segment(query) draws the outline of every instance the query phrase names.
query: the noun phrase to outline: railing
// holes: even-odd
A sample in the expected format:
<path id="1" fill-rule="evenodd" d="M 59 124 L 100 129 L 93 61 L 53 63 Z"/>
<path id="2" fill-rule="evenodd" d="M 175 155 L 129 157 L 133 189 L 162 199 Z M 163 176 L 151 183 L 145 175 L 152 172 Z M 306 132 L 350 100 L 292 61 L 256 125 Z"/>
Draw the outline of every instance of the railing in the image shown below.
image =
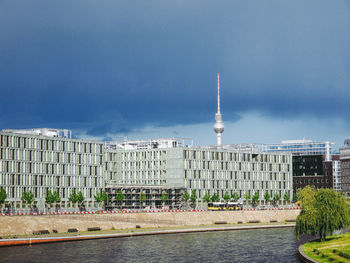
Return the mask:
<path id="1" fill-rule="evenodd" d="M 97 215 L 118 214 L 122 214 L 145 213 L 174 213 L 197 212 L 207 212 L 207 209 L 197 209 L 181 210 L 175 209 L 169 210 L 155 209 L 150 210 L 129 210 L 107 211 L 89 211 L 77 212 L 79 211 L 73 212 L 69 211 L 53 212 L 20 212 L 4 213 L 0 213 L 0 216 L 50 216 L 69 215 L 73 216 L 74 215 Z M 250 211 L 271 210 L 300 210 L 302 207 L 293 207 L 289 208 L 267 208 L 263 209 L 255 208 L 247 208 L 240 210 L 234 210 L 229 212 Z"/>

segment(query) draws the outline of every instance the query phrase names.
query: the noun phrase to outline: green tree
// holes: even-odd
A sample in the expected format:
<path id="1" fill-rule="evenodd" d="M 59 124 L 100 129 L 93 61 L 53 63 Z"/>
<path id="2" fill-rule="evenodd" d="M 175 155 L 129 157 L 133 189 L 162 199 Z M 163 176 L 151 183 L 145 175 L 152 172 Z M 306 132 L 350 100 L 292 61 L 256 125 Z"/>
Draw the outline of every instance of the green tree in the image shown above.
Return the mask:
<path id="1" fill-rule="evenodd" d="M 203 201 L 206 203 L 209 203 L 211 200 L 211 198 L 209 194 L 207 193 L 209 192 L 206 192 L 203 197 Z"/>
<path id="2" fill-rule="evenodd" d="M 258 191 L 257 193 L 256 191 L 252 197 L 252 201 L 253 207 L 256 207 L 257 203 L 259 199 Z"/>
<path id="3" fill-rule="evenodd" d="M 104 209 L 106 205 L 109 201 L 109 198 L 107 193 L 103 190 L 102 191 L 101 195 L 102 199 L 102 203 L 103 209 Z"/>
<path id="4" fill-rule="evenodd" d="M 236 192 L 234 192 L 231 198 L 236 202 L 238 201 L 240 197 L 238 193 Z"/>
<path id="5" fill-rule="evenodd" d="M 95 201 L 97 202 L 99 207 L 101 207 L 101 209 L 104 209 L 105 204 L 108 202 L 108 196 L 107 194 L 104 190 L 100 192 L 98 191 L 96 191 L 96 194 L 94 196 Z M 101 205 L 102 203 L 102 207 Z"/>
<path id="6" fill-rule="evenodd" d="M 53 199 L 54 203 L 57 203 L 61 202 L 61 199 L 57 191 L 54 191 L 53 194 Z"/>
<path id="7" fill-rule="evenodd" d="M 305 203 L 305 206 L 311 205 L 314 200 L 317 193 L 317 192 L 314 186 L 305 186 L 307 187 L 297 189 L 296 195 L 295 196 L 297 201 L 300 201 L 301 203 Z"/>
<path id="8" fill-rule="evenodd" d="M 140 199 L 141 209 L 143 207 L 143 203 L 146 202 L 146 194 L 142 191 L 141 191 L 140 195 Z"/>
<path id="9" fill-rule="evenodd" d="M 297 195 L 298 201 L 301 201 L 302 209 L 297 218 L 295 231 L 298 238 L 303 234 L 315 235 L 319 234 L 321 241 L 324 241 L 327 234 L 332 234 L 334 231 L 350 225 L 350 209 L 344 197 L 332 189 L 321 189 L 317 190 L 309 186 L 308 186 L 301 190 L 298 190 Z"/>
<path id="10" fill-rule="evenodd" d="M 223 198 L 227 204 L 231 199 L 231 197 L 227 191 L 226 191 L 223 197 Z"/>
<path id="11" fill-rule="evenodd" d="M 190 198 L 190 196 L 188 192 L 189 191 L 185 191 L 182 196 L 181 198 L 182 202 L 184 202 L 187 208 L 188 205 L 188 202 Z"/>
<path id="12" fill-rule="evenodd" d="M 270 202 L 271 198 L 270 194 L 269 194 L 267 190 L 264 195 L 265 203 L 266 205 Z"/>
<path id="13" fill-rule="evenodd" d="M 76 206 L 76 204 L 77 204 L 79 200 L 78 199 L 78 194 L 77 194 L 75 189 L 72 189 L 72 193 L 70 195 L 68 199 L 72 204 Z"/>
<path id="14" fill-rule="evenodd" d="M 120 206 L 120 208 L 121 210 L 122 202 L 125 198 L 125 196 L 121 190 L 120 189 L 117 193 L 116 197 L 115 198 L 117 202 Z"/>
<path id="15" fill-rule="evenodd" d="M 163 191 L 161 197 L 163 207 L 168 199 L 168 193 L 165 191 Z"/>
<path id="16" fill-rule="evenodd" d="M 277 193 L 276 192 L 273 198 L 273 200 L 274 206 L 278 206 L 278 204 L 281 198 L 279 194 Z"/>
<path id="17" fill-rule="evenodd" d="M 96 191 L 96 194 L 94 195 L 94 199 L 97 203 L 99 207 L 102 202 L 102 193 L 98 191 Z"/>
<path id="18" fill-rule="evenodd" d="M 284 194 L 283 199 L 284 201 L 289 202 L 290 200 L 290 196 L 287 190 Z"/>
<path id="19" fill-rule="evenodd" d="M 197 199 L 196 190 L 193 189 L 191 193 L 190 200 L 191 198 L 191 203 L 194 209 L 196 206 L 196 201 Z"/>
<path id="20" fill-rule="evenodd" d="M 78 204 L 79 208 L 81 208 L 85 199 L 85 198 L 82 192 L 80 191 L 79 190 L 78 197 Z"/>
<path id="21" fill-rule="evenodd" d="M 2 207 L 3 210 L 4 208 L 5 201 L 7 198 L 7 194 L 5 189 L 1 188 L 0 189 L 0 204 Z"/>
<path id="22" fill-rule="evenodd" d="M 51 190 L 48 190 L 45 198 L 45 201 L 50 211 L 52 205 L 54 202 L 54 198 L 52 193 Z"/>
<path id="23" fill-rule="evenodd" d="M 34 196 L 32 192 L 30 191 L 24 191 L 22 194 L 21 200 L 26 204 L 27 207 L 29 204 L 30 209 L 32 208 L 32 204 L 34 201 Z"/>
<path id="24" fill-rule="evenodd" d="M 212 202 L 219 202 L 220 200 L 220 199 L 216 192 L 215 191 L 211 198 Z"/>
<path id="25" fill-rule="evenodd" d="M 246 201 L 246 205 L 248 205 L 248 201 L 252 198 L 251 197 L 249 193 L 245 193 L 247 194 L 244 194 L 244 198 Z"/>

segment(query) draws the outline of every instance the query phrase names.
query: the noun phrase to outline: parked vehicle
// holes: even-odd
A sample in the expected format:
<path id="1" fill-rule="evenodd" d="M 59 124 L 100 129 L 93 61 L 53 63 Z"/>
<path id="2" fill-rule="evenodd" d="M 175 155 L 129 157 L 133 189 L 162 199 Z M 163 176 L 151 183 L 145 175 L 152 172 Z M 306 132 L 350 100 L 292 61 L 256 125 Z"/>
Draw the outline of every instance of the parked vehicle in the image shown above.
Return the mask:
<path id="1" fill-rule="evenodd" d="M 212 202 L 208 203 L 208 210 L 211 211 L 225 211 L 232 210 L 230 211 L 237 210 L 242 210 L 243 208 L 243 204 L 238 202 Z"/>

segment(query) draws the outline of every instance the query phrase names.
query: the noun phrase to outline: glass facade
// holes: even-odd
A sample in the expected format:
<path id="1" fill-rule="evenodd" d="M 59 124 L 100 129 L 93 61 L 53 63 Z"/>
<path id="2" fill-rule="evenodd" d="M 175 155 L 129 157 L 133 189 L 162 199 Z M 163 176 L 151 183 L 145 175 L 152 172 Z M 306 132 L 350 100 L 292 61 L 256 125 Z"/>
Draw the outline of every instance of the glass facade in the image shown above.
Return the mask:
<path id="1" fill-rule="evenodd" d="M 322 155 L 326 156 L 326 160 L 330 160 L 331 156 L 331 151 L 332 145 L 335 143 L 329 142 L 313 142 L 310 140 L 291 140 L 289 141 L 284 141 L 283 140 L 281 144 L 275 144 L 263 145 L 264 151 L 269 152 L 289 152 L 293 154 L 294 156 L 297 155 Z"/>

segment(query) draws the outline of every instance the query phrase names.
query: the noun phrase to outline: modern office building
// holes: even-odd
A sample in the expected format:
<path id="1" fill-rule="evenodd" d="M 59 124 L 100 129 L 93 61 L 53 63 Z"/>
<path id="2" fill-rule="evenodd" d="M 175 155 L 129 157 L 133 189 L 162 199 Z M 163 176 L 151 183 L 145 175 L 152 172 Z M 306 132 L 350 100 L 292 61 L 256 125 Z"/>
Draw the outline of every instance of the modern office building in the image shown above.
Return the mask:
<path id="1" fill-rule="evenodd" d="M 109 144 L 108 148 L 113 150 L 107 150 L 106 177 L 117 185 L 149 185 L 175 187 L 183 187 L 189 191 L 195 190 L 200 201 L 206 193 L 211 195 L 215 193 L 222 199 L 226 191 L 231 195 L 236 192 L 242 197 L 246 194 L 252 195 L 257 191 L 260 201 L 264 200 L 264 192 L 269 192 L 271 196 L 277 194 L 283 197 L 286 192 L 292 199 L 292 155 L 288 153 L 264 153 L 257 151 L 244 152 L 220 147 L 189 147 L 183 144 L 181 139 L 169 139 L 167 148 L 155 148 L 151 146 L 156 140 L 149 141 L 148 147 L 143 141 L 143 148 L 138 147 L 136 141 L 129 141 L 120 149 L 117 144 Z"/>
<path id="2" fill-rule="evenodd" d="M 93 196 L 97 191 L 101 191 L 104 186 L 103 175 L 104 177 L 103 164 L 103 143 L 85 140 L 70 139 L 71 133 L 67 130 L 43 129 L 33 129 L 31 130 L 8 130 L 0 132 L 0 185 L 7 191 L 7 198 L 6 203 L 12 208 L 20 209 L 24 207 L 21 197 L 24 191 L 31 191 L 35 198 L 34 205 L 41 209 L 45 207 L 45 197 L 48 190 L 57 191 L 61 198 L 61 207 L 66 208 L 72 207 L 68 199 L 74 188 L 77 192 L 81 191 L 85 198 L 85 208 L 94 207 L 94 200 Z"/>
<path id="3" fill-rule="evenodd" d="M 294 191 L 296 192 L 298 188 L 303 188 L 308 185 L 314 185 L 317 189 L 322 188 L 332 188 L 333 186 L 332 161 L 324 162 L 324 155 L 302 155 L 300 156 L 293 156 L 293 181 Z"/>
<path id="4" fill-rule="evenodd" d="M 340 153 L 341 171 L 341 177 L 340 188 L 341 192 L 343 192 L 345 196 L 350 196 L 350 141 L 348 138 L 344 143 L 343 147 L 339 148 Z"/>
<path id="5" fill-rule="evenodd" d="M 293 190 L 295 194 L 298 188 L 302 188 L 308 185 L 312 185 L 318 188 L 332 188 L 334 179 L 332 169 L 332 157 L 331 152 L 333 143 L 328 141 L 324 142 L 314 142 L 310 140 L 301 139 L 303 140 L 287 140 L 283 141 L 279 144 L 255 144 L 239 145 L 240 148 L 247 147 L 258 149 L 263 152 L 290 153 L 293 155 Z"/>

